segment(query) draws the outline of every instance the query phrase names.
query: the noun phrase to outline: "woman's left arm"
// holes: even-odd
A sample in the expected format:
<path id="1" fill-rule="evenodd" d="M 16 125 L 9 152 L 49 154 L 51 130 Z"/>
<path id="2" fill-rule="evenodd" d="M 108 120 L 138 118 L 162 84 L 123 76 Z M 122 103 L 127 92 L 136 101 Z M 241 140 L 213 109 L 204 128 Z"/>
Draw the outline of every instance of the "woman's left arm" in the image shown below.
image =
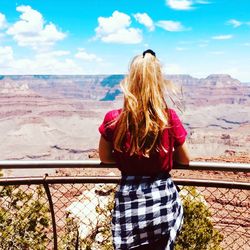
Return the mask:
<path id="1" fill-rule="evenodd" d="M 102 136 L 100 137 L 99 146 L 99 156 L 102 163 L 106 163 L 108 164 L 115 163 L 115 160 L 113 156 L 113 147 L 112 143 L 108 141 Z"/>

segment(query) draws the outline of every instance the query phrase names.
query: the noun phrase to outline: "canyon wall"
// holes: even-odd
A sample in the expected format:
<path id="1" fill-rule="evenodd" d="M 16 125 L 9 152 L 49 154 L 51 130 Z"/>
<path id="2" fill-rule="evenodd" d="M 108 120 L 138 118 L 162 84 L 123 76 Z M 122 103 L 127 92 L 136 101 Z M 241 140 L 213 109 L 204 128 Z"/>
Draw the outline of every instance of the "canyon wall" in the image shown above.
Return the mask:
<path id="1" fill-rule="evenodd" d="M 104 115 L 108 110 L 122 106 L 123 98 L 119 85 L 125 75 L 88 75 L 80 76 L 32 75 L 28 76 L 0 76 L 0 138 L 2 142 L 0 148 L 0 159 L 85 159 L 92 156 L 98 146 L 99 135 L 98 127 L 102 120 Z M 250 85 L 232 78 L 228 75 L 211 75 L 202 79 L 195 78 L 189 75 L 169 75 L 165 76 L 181 90 L 179 95 L 171 94 L 176 104 L 169 102 L 178 112 L 188 131 L 188 140 L 193 157 L 218 156 L 228 154 L 249 154 L 250 144 Z M 182 113 L 177 109 L 181 107 Z"/>

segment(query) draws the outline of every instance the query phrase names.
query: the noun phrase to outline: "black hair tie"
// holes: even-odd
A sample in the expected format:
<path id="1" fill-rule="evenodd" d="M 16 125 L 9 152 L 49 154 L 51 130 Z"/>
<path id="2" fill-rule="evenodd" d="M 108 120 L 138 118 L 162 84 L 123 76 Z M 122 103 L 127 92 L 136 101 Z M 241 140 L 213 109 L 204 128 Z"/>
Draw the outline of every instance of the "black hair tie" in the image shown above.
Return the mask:
<path id="1" fill-rule="evenodd" d="M 145 55 L 145 54 L 149 53 L 155 57 L 156 57 L 156 55 L 154 51 L 150 49 L 146 50 L 143 52 L 143 59 Z"/>

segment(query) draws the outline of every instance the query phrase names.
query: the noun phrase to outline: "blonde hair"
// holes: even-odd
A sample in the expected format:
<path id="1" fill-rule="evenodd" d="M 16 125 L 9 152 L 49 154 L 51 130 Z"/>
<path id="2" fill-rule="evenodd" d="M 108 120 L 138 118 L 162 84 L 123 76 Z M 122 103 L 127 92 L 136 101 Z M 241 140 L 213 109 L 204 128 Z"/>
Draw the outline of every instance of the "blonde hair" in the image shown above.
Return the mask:
<path id="1" fill-rule="evenodd" d="M 124 150 L 130 154 L 142 155 L 148 157 L 153 149 L 157 149 L 160 145 L 160 135 L 165 128 L 169 126 L 168 121 L 168 109 L 164 97 L 165 89 L 167 81 L 165 80 L 161 70 L 161 66 L 159 60 L 153 55 L 147 52 L 144 56 L 140 55 L 134 57 L 130 65 L 129 72 L 126 78 L 120 83 L 124 96 L 124 104 L 123 109 L 119 117 L 118 117 L 114 140 L 114 149 L 120 152 L 124 152 Z M 126 148 L 123 144 L 128 132 L 130 137 L 130 147 Z"/>

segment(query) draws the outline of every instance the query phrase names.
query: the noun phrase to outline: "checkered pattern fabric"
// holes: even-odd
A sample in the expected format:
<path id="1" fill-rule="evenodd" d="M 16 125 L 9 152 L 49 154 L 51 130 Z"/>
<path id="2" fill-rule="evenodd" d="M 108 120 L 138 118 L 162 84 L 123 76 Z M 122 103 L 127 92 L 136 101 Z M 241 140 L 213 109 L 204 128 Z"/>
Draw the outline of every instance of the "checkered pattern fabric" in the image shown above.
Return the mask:
<path id="1" fill-rule="evenodd" d="M 127 176 L 123 175 L 121 181 L 120 185 L 116 193 L 115 200 L 115 204 L 113 212 L 112 225 L 113 243 L 115 249 L 124 250 L 131 249 L 138 246 L 152 243 L 165 236 L 169 238 L 166 250 L 173 249 L 174 241 L 176 237 L 177 233 L 180 229 L 183 221 L 183 209 L 179 195 L 173 182 L 169 174 L 160 174 L 154 177 L 148 176 Z"/>

